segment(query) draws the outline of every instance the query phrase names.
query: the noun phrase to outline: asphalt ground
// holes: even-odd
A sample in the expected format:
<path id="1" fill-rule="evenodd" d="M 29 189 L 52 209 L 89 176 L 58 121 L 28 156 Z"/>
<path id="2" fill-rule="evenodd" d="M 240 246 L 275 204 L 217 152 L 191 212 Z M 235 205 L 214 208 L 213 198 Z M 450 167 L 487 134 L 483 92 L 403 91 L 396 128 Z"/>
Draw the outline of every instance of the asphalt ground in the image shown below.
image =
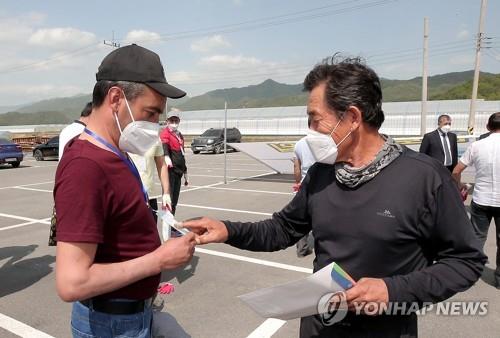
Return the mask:
<path id="1" fill-rule="evenodd" d="M 62 302 L 56 294 L 54 281 L 55 249 L 47 246 L 50 216 L 53 204 L 52 191 L 57 161 L 37 162 L 28 155 L 20 168 L 0 167 L 0 337 L 70 337 L 69 325 L 71 304 Z M 273 337 L 286 338 L 298 336 L 299 320 L 285 322 L 261 318 L 239 300 L 236 296 L 261 288 L 303 278 L 312 267 L 313 257 L 296 258 L 295 248 L 273 253 L 256 253 L 239 250 L 223 244 L 213 244 L 201 248 L 187 267 L 162 274 L 162 280 L 175 284 L 175 292 L 161 297 L 163 310 L 171 314 L 191 337 L 223 338 L 248 337 Z M 292 176 L 280 175 L 242 153 L 228 153 L 228 185 L 223 182 L 224 156 L 205 154 L 187 156 L 191 186 L 183 187 L 178 208 L 177 219 L 183 219 L 205 215 L 222 219 L 253 221 L 265 219 L 288 203 L 294 197 L 291 193 Z M 470 290 L 455 296 L 453 300 L 489 301 L 487 316 L 441 316 L 430 314 L 419 316 L 420 337 L 500 337 L 500 292 L 492 286 L 492 270 L 495 266 L 495 245 L 492 225 L 486 248 L 490 260 L 482 279 Z M 158 183 L 154 194 L 160 195 Z"/>

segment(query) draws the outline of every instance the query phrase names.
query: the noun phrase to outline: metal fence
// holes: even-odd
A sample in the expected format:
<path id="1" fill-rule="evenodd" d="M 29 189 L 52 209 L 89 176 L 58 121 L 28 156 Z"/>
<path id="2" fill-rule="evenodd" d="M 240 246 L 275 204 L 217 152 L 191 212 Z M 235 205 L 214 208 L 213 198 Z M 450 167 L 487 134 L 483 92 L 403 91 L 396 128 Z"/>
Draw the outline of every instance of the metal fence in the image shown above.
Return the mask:
<path id="1" fill-rule="evenodd" d="M 298 107 L 254 108 L 228 110 L 228 127 L 237 127 L 245 135 L 305 135 L 307 128 L 306 106 Z M 382 104 L 385 115 L 385 121 L 380 131 L 390 135 L 407 136 L 420 135 L 420 120 L 421 102 L 391 102 Z M 453 130 L 460 133 L 466 133 L 468 121 L 470 100 L 447 100 L 445 101 L 432 101 L 428 102 L 426 122 L 427 132 L 436 129 L 438 116 L 442 114 L 447 114 L 451 116 Z M 224 110 L 207 110 L 203 111 L 183 112 L 181 116 L 182 121 L 180 128 L 185 135 L 197 135 L 210 128 L 224 128 Z M 500 110 L 500 101 L 485 101 L 479 100 L 477 104 L 477 111 L 475 119 L 475 134 L 480 134 L 486 132 L 486 125 L 488 118 L 491 114 Z"/>

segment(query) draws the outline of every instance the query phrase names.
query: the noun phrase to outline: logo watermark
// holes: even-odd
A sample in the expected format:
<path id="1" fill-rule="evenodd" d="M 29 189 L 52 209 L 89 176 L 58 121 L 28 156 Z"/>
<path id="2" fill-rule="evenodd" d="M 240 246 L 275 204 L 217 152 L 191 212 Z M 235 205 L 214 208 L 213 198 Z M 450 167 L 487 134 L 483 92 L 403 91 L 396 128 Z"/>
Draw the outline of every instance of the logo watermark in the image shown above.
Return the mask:
<path id="1" fill-rule="evenodd" d="M 415 314 L 420 315 L 433 314 L 437 316 L 484 316 L 488 314 L 489 303 L 486 301 L 446 301 L 435 304 L 430 302 L 419 303 L 415 302 L 410 302 L 400 303 L 396 302 L 382 303 L 372 302 L 354 303 L 350 304 L 353 313 L 357 315 L 367 315 L 371 316 L 384 315 L 390 315 L 395 316 Z M 335 293 L 329 293 L 322 296 L 318 303 L 318 312 L 324 326 L 330 326 L 342 320 L 346 317 L 348 309 L 345 292 L 337 292 Z"/>

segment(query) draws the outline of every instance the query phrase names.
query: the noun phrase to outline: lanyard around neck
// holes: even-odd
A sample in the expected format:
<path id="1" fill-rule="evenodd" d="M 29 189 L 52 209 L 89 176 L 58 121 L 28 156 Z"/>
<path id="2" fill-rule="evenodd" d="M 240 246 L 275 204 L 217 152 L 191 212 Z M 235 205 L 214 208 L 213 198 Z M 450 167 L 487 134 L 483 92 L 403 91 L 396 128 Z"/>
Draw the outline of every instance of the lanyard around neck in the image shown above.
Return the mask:
<path id="1" fill-rule="evenodd" d="M 146 190 L 145 189 L 139 174 L 138 170 L 131 160 L 127 157 L 116 147 L 97 134 L 90 130 L 85 127 L 84 132 L 106 147 L 120 158 L 127 166 L 132 173 L 137 179 L 141 186 L 144 198 L 147 205 L 149 198 Z"/>

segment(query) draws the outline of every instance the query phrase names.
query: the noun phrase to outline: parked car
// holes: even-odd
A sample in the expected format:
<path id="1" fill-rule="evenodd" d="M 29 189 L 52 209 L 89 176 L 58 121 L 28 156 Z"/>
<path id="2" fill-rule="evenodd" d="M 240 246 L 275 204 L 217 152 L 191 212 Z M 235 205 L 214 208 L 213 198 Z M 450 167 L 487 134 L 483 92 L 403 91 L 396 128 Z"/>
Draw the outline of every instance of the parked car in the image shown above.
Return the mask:
<path id="1" fill-rule="evenodd" d="M 33 149 L 33 157 L 38 161 L 42 161 L 48 159 L 58 159 L 59 145 L 59 136 L 57 136 L 50 139 L 45 143 L 37 146 Z"/>
<path id="2" fill-rule="evenodd" d="M 216 154 L 222 153 L 224 150 L 224 128 L 210 128 L 198 137 L 194 138 L 191 144 L 192 153 L 197 154 L 203 151 L 212 152 Z M 241 142 L 241 135 L 240 131 L 236 128 L 227 128 L 227 143 L 237 143 Z M 234 149 L 228 146 L 228 149 L 234 150 Z"/>
<path id="3" fill-rule="evenodd" d="M 21 146 L 5 138 L 0 138 L 0 163 L 4 164 L 4 163 L 12 165 L 12 167 L 16 168 L 20 166 L 20 164 L 23 159 L 23 154 Z"/>

